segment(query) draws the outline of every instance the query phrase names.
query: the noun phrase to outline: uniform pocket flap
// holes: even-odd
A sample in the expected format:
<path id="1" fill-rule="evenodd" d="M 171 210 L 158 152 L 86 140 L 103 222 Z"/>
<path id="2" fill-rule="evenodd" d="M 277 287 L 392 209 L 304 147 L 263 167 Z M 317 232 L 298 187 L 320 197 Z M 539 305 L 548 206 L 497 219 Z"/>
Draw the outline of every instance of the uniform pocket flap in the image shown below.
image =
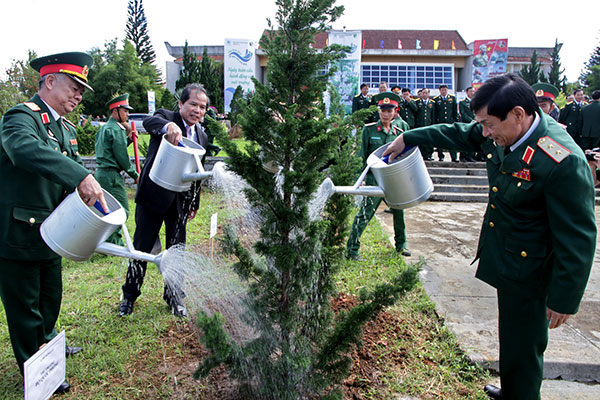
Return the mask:
<path id="1" fill-rule="evenodd" d="M 524 240 L 510 239 L 510 238 L 506 240 L 505 248 L 508 252 L 521 255 L 524 258 L 529 257 L 544 258 L 547 254 L 548 244 L 546 241 L 538 240 Z"/>
<path id="2" fill-rule="evenodd" d="M 28 208 L 22 207 L 15 207 L 13 210 L 13 218 L 19 221 L 25 222 L 31 225 L 40 224 L 50 215 L 51 211 L 49 210 Z"/>

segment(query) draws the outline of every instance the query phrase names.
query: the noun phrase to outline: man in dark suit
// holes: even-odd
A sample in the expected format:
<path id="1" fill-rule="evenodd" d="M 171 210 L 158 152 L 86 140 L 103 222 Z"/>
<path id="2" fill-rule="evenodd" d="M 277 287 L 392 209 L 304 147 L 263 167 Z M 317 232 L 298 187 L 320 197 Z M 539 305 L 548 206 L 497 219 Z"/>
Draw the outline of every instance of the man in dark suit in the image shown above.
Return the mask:
<path id="1" fill-rule="evenodd" d="M 194 183 L 188 192 L 176 192 L 160 187 L 150 179 L 149 174 L 164 135 L 170 143 L 176 146 L 183 136 L 207 148 L 208 138 L 200 123 L 203 119 L 208 106 L 208 96 L 203 86 L 199 84 L 189 84 L 184 88 L 178 103 L 179 111 L 175 112 L 160 109 L 152 116 L 145 119 L 143 123 L 145 129 L 151 135 L 145 164 L 142 170 L 135 199 L 136 205 L 134 244 L 135 249 L 144 252 L 151 252 L 164 221 L 166 234 L 166 248 L 179 244 L 184 244 L 186 240 L 186 222 L 194 218 L 199 206 L 200 183 Z M 121 316 L 132 314 L 134 302 L 140 294 L 146 270 L 146 261 L 130 260 L 125 283 L 122 287 L 123 297 L 119 310 Z M 175 316 L 186 317 L 187 311 L 182 303 L 183 293 L 179 287 L 172 287 L 165 284 L 163 299 L 166 301 Z"/>
<path id="2" fill-rule="evenodd" d="M 71 52 L 41 57 L 31 61 L 31 66 L 40 73 L 39 90 L 30 101 L 19 104 L 7 111 L 0 123 L 0 233 L 0 294 L 4 307 L 15 358 L 22 373 L 24 363 L 44 345 L 56 336 L 55 324 L 60 311 L 62 293 L 61 258 L 45 244 L 40 234 L 40 225 L 68 194 L 76 189 L 82 200 L 90 207 L 98 200 L 108 212 L 100 185 L 84 166 L 78 151 L 76 129 L 71 122 L 63 118 L 79 104 L 88 85 L 87 74 L 93 62 L 92 57 L 85 53 Z M 56 391 L 62 393 L 68 391 L 71 386 L 65 380 Z M 67 355 L 73 354 L 82 348 L 67 348 Z"/>
<path id="3" fill-rule="evenodd" d="M 484 389 L 492 399 L 539 399 L 543 373 L 543 355 L 548 342 L 548 329 L 557 328 L 577 312 L 593 265 L 597 232 L 594 209 L 595 196 L 592 178 L 583 152 L 553 119 L 540 111 L 534 92 L 524 80 L 512 73 L 488 79 L 476 92 L 471 103 L 477 123 L 439 124 L 402 133 L 383 154 L 390 153 L 390 162 L 408 145 L 432 145 L 464 151 L 481 151 L 485 152 L 490 192 L 475 259 L 479 261 L 476 277 L 496 288 L 498 297 L 501 389 L 488 384 Z"/>
<path id="4" fill-rule="evenodd" d="M 582 121 L 582 129 L 581 134 L 582 138 L 582 149 L 587 150 L 595 148 L 600 146 L 600 90 L 595 90 L 592 94 L 592 101 L 582 109 L 581 117 Z"/>

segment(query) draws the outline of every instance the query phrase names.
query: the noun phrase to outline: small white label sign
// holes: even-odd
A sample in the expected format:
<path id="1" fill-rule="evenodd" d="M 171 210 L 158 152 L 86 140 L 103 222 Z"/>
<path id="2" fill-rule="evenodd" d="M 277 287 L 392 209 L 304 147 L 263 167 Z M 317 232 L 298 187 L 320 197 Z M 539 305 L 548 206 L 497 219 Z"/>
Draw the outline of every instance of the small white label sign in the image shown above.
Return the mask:
<path id="1" fill-rule="evenodd" d="M 24 364 L 24 400 L 47 400 L 53 395 L 55 391 L 65 380 L 66 366 L 66 354 L 65 333 L 64 330 L 31 357 Z"/>
<path id="2" fill-rule="evenodd" d="M 211 238 L 215 236 L 217 233 L 217 213 L 216 213 L 211 216 L 210 234 L 209 237 Z"/>

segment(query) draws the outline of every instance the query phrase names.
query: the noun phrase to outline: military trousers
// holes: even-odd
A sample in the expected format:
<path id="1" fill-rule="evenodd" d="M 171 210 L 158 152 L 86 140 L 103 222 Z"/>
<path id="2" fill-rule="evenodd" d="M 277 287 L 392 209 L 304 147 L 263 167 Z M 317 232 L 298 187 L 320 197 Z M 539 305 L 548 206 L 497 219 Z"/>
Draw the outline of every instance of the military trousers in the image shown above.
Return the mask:
<path id="1" fill-rule="evenodd" d="M 347 255 L 352 256 L 357 256 L 360 245 L 360 238 L 367 225 L 374 215 L 383 198 L 377 197 L 364 197 L 361 203 L 360 208 L 353 222 L 350 235 L 347 244 Z M 398 252 L 406 247 L 406 237 L 404 215 L 403 210 L 392 209 L 393 216 L 395 247 Z"/>
<path id="2" fill-rule="evenodd" d="M 118 170 L 113 168 L 98 168 L 94 174 L 95 178 L 103 188 L 111 194 L 121 205 L 124 208 L 127 218 L 129 214 L 129 207 L 126 189 L 123 178 Z M 109 236 L 106 241 L 112 243 L 123 246 L 124 244 L 122 237 L 121 229 L 119 229 Z"/>
<path id="3" fill-rule="evenodd" d="M 136 226 L 133 243 L 135 249 L 147 253 L 151 252 L 158 236 L 163 222 L 165 223 L 166 245 L 167 249 L 178 244 L 185 244 L 186 238 L 186 234 L 187 214 L 179 215 L 176 202 L 175 200 L 164 214 L 158 213 L 141 204 L 137 204 L 135 216 Z M 131 259 L 129 263 L 125 284 L 122 286 L 123 296 L 131 301 L 135 301 L 140 295 L 147 267 L 147 262 Z M 163 298 L 170 306 L 174 303 L 180 303 L 184 296 L 181 286 L 181 276 L 176 276 L 174 281 L 165 281 Z"/>
<path id="4" fill-rule="evenodd" d="M 519 296 L 512 292 L 507 293 L 498 289 L 499 329 L 500 353 L 499 361 L 501 386 L 503 398 L 518 400 L 539 400 L 543 374 L 543 355 L 548 343 L 548 329 L 549 323 L 546 317 L 546 298 Z"/>
<path id="5" fill-rule="evenodd" d="M 58 256 L 47 260 L 25 261 L 0 258 L 0 296 L 4 305 L 10 338 L 14 354 L 22 374 L 23 374 L 23 363 L 36 353 L 42 345 L 48 342 L 56 336 L 55 326 L 60 310 L 62 295 L 62 260 Z"/>

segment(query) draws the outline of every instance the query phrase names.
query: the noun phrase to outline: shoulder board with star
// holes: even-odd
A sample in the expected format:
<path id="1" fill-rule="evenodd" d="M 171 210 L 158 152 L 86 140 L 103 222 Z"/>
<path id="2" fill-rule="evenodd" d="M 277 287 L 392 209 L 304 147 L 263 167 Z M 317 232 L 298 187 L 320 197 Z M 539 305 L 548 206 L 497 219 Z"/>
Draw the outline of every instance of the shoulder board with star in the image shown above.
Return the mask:
<path id="1" fill-rule="evenodd" d="M 436 95 L 438 96 L 433 97 L 434 100 L 440 98 L 440 95 Z"/>
<path id="2" fill-rule="evenodd" d="M 358 97 L 362 95 L 358 94 L 353 97 Z"/>
<path id="3" fill-rule="evenodd" d="M 542 150 L 551 158 L 558 163 L 562 162 L 565 158 L 571 154 L 571 151 L 567 149 L 549 137 L 546 136 L 539 139 L 537 143 L 538 147 Z"/>
<path id="4" fill-rule="evenodd" d="M 368 123 L 364 125 L 365 127 L 372 126 L 376 125 L 378 123 L 376 122 L 370 122 L 372 123 Z"/>
<path id="5" fill-rule="evenodd" d="M 566 102 L 566 105 L 569 105 L 573 103 L 573 101 L 570 101 Z"/>
<path id="6" fill-rule="evenodd" d="M 39 106 L 36 104 L 32 102 L 23 102 L 23 104 L 31 110 L 35 112 L 39 112 L 41 110 Z"/>

